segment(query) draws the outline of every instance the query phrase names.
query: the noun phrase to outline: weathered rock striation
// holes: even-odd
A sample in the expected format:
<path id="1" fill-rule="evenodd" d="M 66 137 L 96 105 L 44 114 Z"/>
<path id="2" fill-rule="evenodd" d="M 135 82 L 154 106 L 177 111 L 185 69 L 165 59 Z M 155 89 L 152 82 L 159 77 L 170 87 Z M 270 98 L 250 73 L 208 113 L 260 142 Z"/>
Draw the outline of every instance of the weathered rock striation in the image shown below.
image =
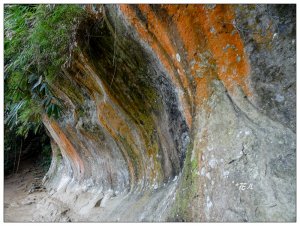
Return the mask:
<path id="1" fill-rule="evenodd" d="M 44 180 L 51 195 L 39 203 L 42 207 L 35 219 L 41 221 L 210 221 L 296 221 L 296 183 L 295 88 L 295 5 L 123 5 L 113 5 L 97 6 L 93 5 L 85 7 L 91 17 L 80 25 L 74 46 L 78 49 L 70 65 L 52 88 L 64 105 L 63 117 L 58 122 L 44 115 L 43 121 L 52 139 L 53 158 L 51 166 Z"/>

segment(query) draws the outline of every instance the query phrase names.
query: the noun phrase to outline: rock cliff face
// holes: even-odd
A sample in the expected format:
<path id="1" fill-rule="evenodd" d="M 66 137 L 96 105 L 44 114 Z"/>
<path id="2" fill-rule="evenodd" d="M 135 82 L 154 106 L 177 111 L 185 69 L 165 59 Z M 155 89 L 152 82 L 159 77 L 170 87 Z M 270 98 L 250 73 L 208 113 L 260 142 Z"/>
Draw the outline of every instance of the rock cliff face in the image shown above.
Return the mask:
<path id="1" fill-rule="evenodd" d="M 295 79 L 295 5 L 278 6 L 258 5 L 114 5 L 98 6 L 92 5 L 85 8 L 92 16 L 80 25 L 74 46 L 78 48 L 71 63 L 52 88 L 64 105 L 63 117 L 57 121 L 44 116 L 43 121 L 52 138 L 53 157 L 51 166 L 44 180 L 51 195 L 40 204 L 47 212 L 39 211 L 36 220 L 57 221 L 79 220 L 88 221 L 296 221 L 296 192 Z"/>

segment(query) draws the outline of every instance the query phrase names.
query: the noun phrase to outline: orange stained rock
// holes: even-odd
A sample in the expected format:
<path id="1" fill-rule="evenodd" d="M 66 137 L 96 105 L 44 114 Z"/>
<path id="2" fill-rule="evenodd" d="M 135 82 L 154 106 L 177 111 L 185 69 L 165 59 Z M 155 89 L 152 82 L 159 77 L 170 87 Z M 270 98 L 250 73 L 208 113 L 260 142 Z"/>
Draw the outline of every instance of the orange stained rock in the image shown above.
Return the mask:
<path id="1" fill-rule="evenodd" d="M 246 83 L 247 76 L 249 75 L 250 67 L 247 56 L 244 49 L 244 45 L 242 40 L 234 25 L 235 24 L 234 19 L 235 19 L 233 10 L 232 6 L 226 5 L 218 5 L 212 10 L 208 10 L 207 17 L 211 24 L 203 24 L 206 26 L 204 28 L 207 35 L 209 49 L 212 49 L 213 54 L 217 64 L 218 70 L 218 75 L 220 79 L 224 82 L 226 87 L 231 91 L 232 90 L 232 86 L 236 84 L 242 87 L 243 91 L 248 95 L 251 95 L 250 90 Z M 214 26 L 216 33 L 209 32 L 212 26 Z"/>
<path id="2" fill-rule="evenodd" d="M 250 69 L 247 57 L 244 51 L 244 47 L 243 42 L 237 30 L 235 29 L 234 14 L 232 6 L 228 5 L 216 5 L 213 9 L 209 9 L 206 5 L 189 5 L 187 6 L 181 5 L 174 11 L 174 5 L 163 5 L 166 9 L 176 25 L 187 52 L 187 57 L 189 62 L 194 61 L 201 63 L 204 59 L 199 59 L 198 55 L 207 52 L 211 53 L 212 57 L 216 61 L 217 74 L 218 78 L 223 81 L 227 89 L 232 90 L 232 86 L 236 84 L 241 86 L 246 94 L 250 95 L 249 90 L 246 84 L 246 80 Z M 196 74 L 196 70 L 192 70 L 192 76 Z M 203 73 L 203 76 L 207 77 L 208 70 L 207 73 Z M 205 66 L 209 67 L 209 64 Z M 203 87 L 202 83 L 200 86 Z"/>
<path id="3" fill-rule="evenodd" d="M 128 142 L 128 143 L 133 144 L 134 140 L 132 135 L 131 130 L 127 124 L 119 115 L 111 105 L 110 103 L 102 102 L 98 104 L 98 117 L 102 125 L 104 125 L 107 130 L 115 137 L 118 135 L 120 135 L 125 138 Z M 138 153 L 139 152 L 135 153 L 138 154 Z"/>
<path id="4" fill-rule="evenodd" d="M 118 115 L 110 104 L 103 102 L 99 103 L 98 103 L 97 107 L 98 117 L 100 122 L 115 140 L 120 140 L 120 136 L 124 137 L 131 147 L 134 144 L 130 128 L 126 125 L 126 124 Z M 129 156 L 128 150 L 124 150 L 121 148 L 122 151 L 125 159 L 127 162 L 128 168 L 130 173 L 131 183 L 132 187 L 134 184 L 134 179 L 140 175 L 135 175 L 135 173 L 134 169 L 137 163 L 133 163 L 132 161 L 132 157 Z M 138 156 L 141 154 L 134 148 L 130 149 L 133 151 L 136 156 Z M 142 164 L 137 164 L 140 165 Z"/>
<path id="5" fill-rule="evenodd" d="M 43 120 L 48 130 L 51 134 L 55 141 L 58 145 L 62 151 L 66 152 L 65 153 L 71 161 L 72 164 L 77 168 L 79 176 L 82 176 L 84 173 L 84 166 L 83 162 L 77 152 L 77 151 L 64 133 L 56 121 L 52 120 L 47 116 L 43 114 Z"/>
<path id="6" fill-rule="evenodd" d="M 247 95 L 251 95 L 246 82 L 250 68 L 248 60 L 244 50 L 243 42 L 237 30 L 236 30 L 234 21 L 235 17 L 233 7 L 229 5 L 217 5 L 213 8 L 197 4 L 199 5 L 163 5 L 159 6 L 165 11 L 166 16 L 164 17 L 153 11 L 149 5 L 138 5 L 140 11 L 147 20 L 147 27 L 144 22 L 139 20 L 136 11 L 131 7 L 127 5 L 121 5 L 121 9 L 128 20 L 136 29 L 142 39 L 150 45 L 170 74 L 172 80 L 176 86 L 183 87 L 183 90 L 188 90 L 185 96 L 187 100 L 193 98 L 193 104 L 197 106 L 210 96 L 210 81 L 213 79 L 221 79 L 229 91 L 233 91 L 233 86 L 239 85 Z M 176 36 L 168 28 L 175 25 L 184 51 L 180 51 L 178 47 L 175 43 Z M 175 56 L 178 52 L 182 60 L 179 63 Z M 184 107 L 186 116 L 191 115 L 191 111 L 186 113 L 188 107 Z M 189 76 L 192 76 L 193 83 L 188 81 Z M 188 64 L 185 66 L 183 62 L 183 56 Z M 168 16 L 169 20 L 165 20 Z"/>
<path id="7" fill-rule="evenodd" d="M 148 25 L 143 24 L 143 22 L 139 20 L 135 11 L 130 5 L 120 5 L 120 9 L 127 18 L 133 27 L 134 26 L 141 38 L 149 44 L 157 55 L 158 58 L 168 72 L 175 86 L 182 90 L 184 97 L 181 102 L 183 107 L 184 113 L 186 117 L 189 128 L 191 125 L 191 110 L 188 103 L 191 98 L 191 93 L 189 87 L 189 83 L 188 79 L 183 72 L 182 65 L 178 62 L 175 61 L 177 52 L 169 38 L 168 24 L 163 21 L 157 19 L 155 15 L 151 10 L 150 5 L 139 5 L 140 9 L 143 14 L 147 19 Z"/>
<path id="8" fill-rule="evenodd" d="M 97 107 L 99 121 L 115 140 L 119 140 L 122 144 L 120 137 L 124 138 L 130 147 L 130 151 L 125 148 L 125 150 L 122 149 L 124 157 L 128 164 L 129 171 L 132 179 L 131 184 L 134 185 L 134 178 L 141 179 L 141 178 L 145 172 L 141 172 L 146 169 L 139 168 L 138 176 L 135 173 L 134 168 L 138 166 L 146 166 L 142 163 L 143 159 L 143 152 L 137 145 L 136 137 L 134 136 L 130 127 L 127 123 L 112 106 L 109 102 L 101 102 L 97 104 L 98 108 Z M 159 176 L 157 172 L 160 167 L 157 159 L 154 155 L 158 152 L 157 146 L 153 145 L 147 145 L 143 147 L 146 150 L 147 158 L 152 158 L 156 168 L 150 170 L 150 178 L 154 180 L 158 178 L 155 177 Z M 147 143 L 147 137 L 145 136 L 140 137 L 145 141 L 140 143 Z M 143 132 L 140 134 L 144 134 Z"/>
<path id="9" fill-rule="evenodd" d="M 74 76 L 71 78 L 78 83 L 80 84 L 84 84 L 84 85 L 92 95 L 95 91 L 100 95 L 101 95 L 102 97 L 103 93 L 98 83 L 93 75 L 94 73 L 95 75 L 95 69 L 90 66 L 85 58 L 83 54 L 79 54 L 79 59 L 81 60 L 76 60 L 74 63 L 74 68 L 78 68 L 78 71 L 80 71 L 93 76 Z"/>

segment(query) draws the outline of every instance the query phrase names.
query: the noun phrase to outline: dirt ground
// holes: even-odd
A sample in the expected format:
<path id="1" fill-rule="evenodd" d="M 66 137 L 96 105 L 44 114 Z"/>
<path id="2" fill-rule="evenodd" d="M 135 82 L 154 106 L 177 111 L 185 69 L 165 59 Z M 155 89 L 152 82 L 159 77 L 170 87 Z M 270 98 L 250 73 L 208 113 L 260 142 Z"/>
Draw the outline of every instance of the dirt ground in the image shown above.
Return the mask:
<path id="1" fill-rule="evenodd" d="M 20 165 L 18 173 L 9 175 L 4 178 L 4 222 L 33 222 L 33 216 L 37 210 L 37 203 L 47 195 L 44 189 L 41 184 L 44 174 L 43 169 L 29 160 L 24 160 Z"/>

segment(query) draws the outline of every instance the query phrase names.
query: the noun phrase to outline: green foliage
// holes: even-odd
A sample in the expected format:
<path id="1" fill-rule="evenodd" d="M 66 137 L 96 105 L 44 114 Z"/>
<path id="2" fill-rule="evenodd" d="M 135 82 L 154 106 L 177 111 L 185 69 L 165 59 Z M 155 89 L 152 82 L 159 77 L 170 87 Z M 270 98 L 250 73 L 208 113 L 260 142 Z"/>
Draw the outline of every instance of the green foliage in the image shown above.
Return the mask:
<path id="1" fill-rule="evenodd" d="M 5 5 L 4 16 L 4 53 L 5 69 L 5 123 L 11 130 L 16 127 L 16 133 L 25 136 L 27 136 L 29 130 L 38 131 L 41 125 L 41 114 L 44 113 L 51 117 L 58 118 L 61 116 L 62 106 L 59 100 L 52 93 L 51 86 L 56 78 L 61 75 L 62 68 L 68 66 L 72 57 L 72 53 L 76 50 L 76 32 L 80 23 L 85 17 L 85 11 L 77 5 Z"/>

